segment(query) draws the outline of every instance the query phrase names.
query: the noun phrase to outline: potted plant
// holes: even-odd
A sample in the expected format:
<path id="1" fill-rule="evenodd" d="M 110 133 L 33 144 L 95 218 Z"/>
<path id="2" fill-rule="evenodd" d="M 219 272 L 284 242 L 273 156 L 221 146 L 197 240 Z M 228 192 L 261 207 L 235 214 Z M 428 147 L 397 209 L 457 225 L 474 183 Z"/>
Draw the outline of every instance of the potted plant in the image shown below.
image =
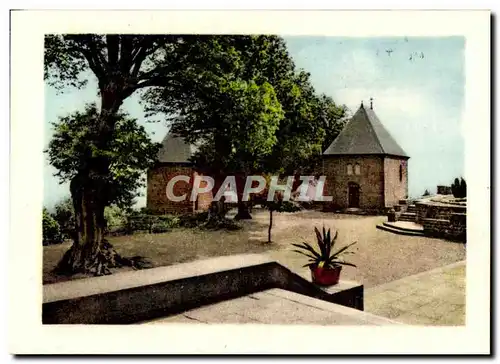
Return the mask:
<path id="1" fill-rule="evenodd" d="M 328 286 L 337 284 L 339 280 L 341 270 L 344 265 L 356 267 L 354 264 L 344 261 L 341 257 L 346 254 L 354 254 L 347 250 L 357 242 L 355 242 L 334 251 L 334 247 L 339 233 L 337 231 L 332 239 L 330 228 L 327 232 L 323 226 L 323 234 L 315 227 L 315 231 L 319 250 L 315 249 L 309 244 L 305 242 L 298 244 L 291 244 L 298 249 L 292 250 L 309 258 L 309 262 L 302 267 L 310 267 L 313 282 L 319 285 Z"/>

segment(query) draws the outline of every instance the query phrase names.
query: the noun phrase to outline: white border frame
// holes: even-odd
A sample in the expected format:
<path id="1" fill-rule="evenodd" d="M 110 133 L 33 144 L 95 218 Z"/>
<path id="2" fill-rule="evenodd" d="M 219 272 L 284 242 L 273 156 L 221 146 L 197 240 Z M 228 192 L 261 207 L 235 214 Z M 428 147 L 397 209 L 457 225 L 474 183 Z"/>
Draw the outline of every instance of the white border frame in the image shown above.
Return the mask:
<path id="1" fill-rule="evenodd" d="M 490 190 L 490 15 L 487 11 L 182 11 L 17 11 L 11 13 L 11 193 L 10 197 L 11 232 L 9 248 L 9 348 L 12 353 L 40 354 L 44 353 L 149 354 L 199 353 L 370 354 L 470 354 L 489 353 L 490 335 L 489 289 L 490 285 Z M 466 93 L 464 133 L 466 137 L 466 177 L 468 184 L 467 325 L 463 327 L 319 327 L 236 325 L 199 326 L 195 325 L 133 326 L 95 326 L 42 326 L 41 321 L 41 208 L 43 200 L 43 122 L 44 95 L 43 72 L 43 34 L 52 32 L 183 33 L 276 33 L 282 35 L 382 36 L 431 36 L 462 35 L 466 37 Z"/>

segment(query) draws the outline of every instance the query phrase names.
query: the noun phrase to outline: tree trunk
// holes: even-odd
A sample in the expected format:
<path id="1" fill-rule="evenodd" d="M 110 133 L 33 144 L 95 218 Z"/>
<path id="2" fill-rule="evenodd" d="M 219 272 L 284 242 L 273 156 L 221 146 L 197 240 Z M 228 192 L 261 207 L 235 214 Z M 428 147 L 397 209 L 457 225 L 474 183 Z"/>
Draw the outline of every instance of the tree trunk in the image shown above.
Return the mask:
<path id="1" fill-rule="evenodd" d="M 244 187 L 246 182 L 247 174 L 243 174 L 238 176 L 237 177 L 236 185 L 237 191 L 237 199 L 238 197 L 237 206 L 238 211 L 235 216 L 235 220 L 245 220 L 252 219 L 250 212 L 250 201 L 242 201 L 244 192 Z"/>
<path id="2" fill-rule="evenodd" d="M 226 212 L 225 204 L 224 201 L 224 197 L 222 197 L 221 200 L 217 201 L 212 201 L 208 210 L 208 220 L 214 219 L 216 220 L 220 220 L 224 219 Z"/>
<path id="3" fill-rule="evenodd" d="M 271 232 L 273 224 L 273 210 L 269 210 L 270 218 L 269 222 L 268 235 L 268 243 L 271 243 Z"/>
<path id="4" fill-rule="evenodd" d="M 105 227 L 104 210 L 105 206 L 99 199 L 99 190 L 96 185 L 96 183 L 92 183 L 83 173 L 72 179 L 70 188 L 75 212 L 75 237 L 72 247 L 66 252 L 56 268 L 56 272 L 65 274 L 86 273 L 91 273 L 100 275 L 109 273 L 109 266 L 108 261 L 116 260 L 116 256 L 113 253 L 111 247 L 106 244 L 103 235 Z"/>
<path id="5" fill-rule="evenodd" d="M 211 228 L 216 228 L 220 226 L 224 222 L 226 213 L 227 213 L 225 203 L 225 199 L 223 195 L 219 201 L 212 201 L 208 210 L 208 215 L 207 220 L 204 227 Z M 214 196 L 222 185 L 221 177 L 216 175 L 214 178 L 214 186 L 212 190 L 214 193 Z"/>
<path id="6" fill-rule="evenodd" d="M 237 220 L 252 219 L 252 217 L 250 213 L 250 203 L 245 201 L 241 201 L 239 196 L 238 199 L 239 197 L 237 208 L 238 206 L 238 211 L 234 218 Z"/>
<path id="7" fill-rule="evenodd" d="M 89 156 L 86 167 L 81 170 L 71 181 L 70 187 L 75 213 L 75 235 L 73 244 L 60 261 L 55 269 L 56 273 L 69 275 L 79 273 L 101 275 L 110 273 L 109 268 L 118 267 L 125 265 L 141 268 L 149 267 L 150 263 L 144 261 L 142 257 L 124 258 L 119 255 L 104 237 L 106 222 L 104 216 L 104 209 L 111 202 L 107 199 L 110 192 L 106 182 L 109 177 L 109 162 L 106 158 Z M 105 149 L 112 138 L 116 112 L 123 101 L 118 94 L 112 91 L 116 89 L 112 85 L 101 91 L 102 99 L 101 112 L 93 141 L 98 149 Z"/>

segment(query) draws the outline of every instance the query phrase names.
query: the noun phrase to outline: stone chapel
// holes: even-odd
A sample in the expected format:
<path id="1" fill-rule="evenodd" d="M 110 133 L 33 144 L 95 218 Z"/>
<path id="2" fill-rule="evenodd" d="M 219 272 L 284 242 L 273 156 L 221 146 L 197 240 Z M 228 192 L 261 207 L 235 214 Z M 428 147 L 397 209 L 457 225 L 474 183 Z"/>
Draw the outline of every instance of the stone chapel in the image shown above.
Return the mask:
<path id="1" fill-rule="evenodd" d="M 333 197 L 333 201 L 324 203 L 324 210 L 340 210 L 348 208 L 367 210 L 381 210 L 397 205 L 399 200 L 408 198 L 408 161 L 409 157 L 385 128 L 373 110 L 373 101 L 371 100 L 370 107 L 365 107 L 363 103 L 330 146 L 323 153 L 322 173 L 326 178 L 323 195 Z"/>
<path id="2" fill-rule="evenodd" d="M 158 154 L 158 160 L 154 168 L 148 169 L 147 178 L 147 209 L 155 213 L 162 214 L 181 214 L 192 213 L 199 211 L 207 210 L 212 201 L 212 192 L 199 194 L 195 201 L 190 200 L 194 179 L 199 172 L 195 169 L 190 159 L 196 151 L 196 146 L 187 143 L 182 137 L 169 133 L 163 139 L 161 148 Z M 181 175 L 190 177 L 190 182 L 180 181 L 175 183 L 173 192 L 176 196 L 187 195 L 186 199 L 182 201 L 173 201 L 167 198 L 166 189 L 168 181 L 175 177 Z M 203 183 L 200 187 L 204 187 Z"/>

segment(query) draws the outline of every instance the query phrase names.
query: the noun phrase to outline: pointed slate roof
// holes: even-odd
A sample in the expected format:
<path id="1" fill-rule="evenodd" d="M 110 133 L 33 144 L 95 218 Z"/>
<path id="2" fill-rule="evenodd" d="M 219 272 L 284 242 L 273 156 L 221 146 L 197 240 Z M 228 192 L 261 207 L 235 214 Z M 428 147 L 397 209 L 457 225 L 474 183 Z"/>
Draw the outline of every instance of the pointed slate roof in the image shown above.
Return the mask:
<path id="1" fill-rule="evenodd" d="M 189 159 L 196 151 L 196 147 L 188 143 L 181 137 L 172 133 L 168 133 L 165 137 L 162 142 L 162 146 L 158 153 L 158 161 L 162 163 L 190 163 Z"/>
<path id="2" fill-rule="evenodd" d="M 341 132 L 328 148 L 324 151 L 323 155 L 390 155 L 408 158 L 409 157 L 388 132 L 371 108 L 365 108 L 362 104 L 357 111 Z"/>

